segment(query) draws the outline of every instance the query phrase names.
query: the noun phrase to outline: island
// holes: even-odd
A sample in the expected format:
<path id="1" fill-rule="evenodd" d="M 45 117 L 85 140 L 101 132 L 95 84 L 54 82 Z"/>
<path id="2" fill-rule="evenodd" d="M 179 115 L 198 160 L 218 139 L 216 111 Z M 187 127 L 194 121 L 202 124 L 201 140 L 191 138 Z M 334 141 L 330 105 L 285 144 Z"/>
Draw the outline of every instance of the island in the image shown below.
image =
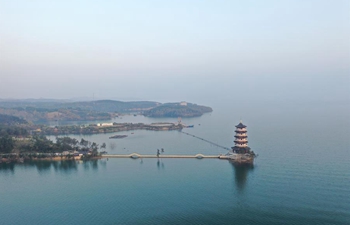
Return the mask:
<path id="1" fill-rule="evenodd" d="M 31 131 L 33 134 L 42 135 L 59 135 L 80 134 L 89 134 L 110 133 L 135 130 L 166 131 L 177 130 L 182 130 L 185 126 L 180 123 L 153 123 L 149 124 L 139 123 L 103 123 L 99 124 L 79 125 L 72 125 L 58 126 L 52 127 L 43 125 L 34 127 L 37 128 Z"/>
<path id="2" fill-rule="evenodd" d="M 194 117 L 201 116 L 205 113 L 212 112 L 212 108 L 195 104 L 184 102 L 180 102 L 182 103 L 168 103 L 160 105 L 157 106 L 153 108 L 143 112 L 144 117 L 145 116 L 152 117 Z"/>
<path id="3" fill-rule="evenodd" d="M 193 125 L 186 126 L 179 121 L 175 123 L 163 122 L 147 124 L 141 123 L 97 123 L 92 121 L 97 121 L 110 120 L 121 115 L 127 114 L 140 115 L 151 117 L 192 117 L 201 116 L 205 113 L 212 112 L 210 107 L 185 102 L 173 103 L 162 103 L 147 101 L 125 102 L 110 100 L 105 100 L 78 102 L 74 102 L 62 100 L 6 100 L 0 99 L 0 163 L 5 162 L 7 163 L 23 159 L 47 159 L 52 160 L 73 159 L 77 157 L 84 159 L 99 157 L 104 152 L 98 152 L 98 149 L 106 148 L 105 143 L 99 144 L 83 139 L 79 141 L 73 138 L 63 137 L 59 137 L 62 135 L 79 134 L 93 134 L 122 132 L 134 130 L 168 131 L 181 130 L 186 127 L 193 127 Z M 60 124 L 65 121 L 89 121 L 84 125 L 61 125 L 53 126 L 49 125 L 52 120 Z M 53 135 L 57 137 L 56 142 L 48 139 L 46 135 Z M 110 138 L 123 138 L 128 135 L 123 134 L 111 136 Z"/>
<path id="4" fill-rule="evenodd" d="M 176 130 L 180 130 L 186 126 L 179 123 L 153 123 L 149 124 L 139 123 L 100 123 L 84 125 L 49 126 L 42 124 L 35 124 L 14 116 L 0 114 L 0 163 L 6 163 L 27 160 L 70 160 L 81 159 L 86 160 L 100 157 L 105 151 L 100 152 L 97 150 L 107 148 L 105 143 L 100 144 L 83 139 L 79 140 L 61 135 L 78 134 L 88 134 L 111 133 L 124 131 L 137 130 L 167 131 Z M 109 137 L 117 139 L 128 137 L 124 134 Z M 56 143 L 46 137 L 52 135 L 56 136 Z"/>

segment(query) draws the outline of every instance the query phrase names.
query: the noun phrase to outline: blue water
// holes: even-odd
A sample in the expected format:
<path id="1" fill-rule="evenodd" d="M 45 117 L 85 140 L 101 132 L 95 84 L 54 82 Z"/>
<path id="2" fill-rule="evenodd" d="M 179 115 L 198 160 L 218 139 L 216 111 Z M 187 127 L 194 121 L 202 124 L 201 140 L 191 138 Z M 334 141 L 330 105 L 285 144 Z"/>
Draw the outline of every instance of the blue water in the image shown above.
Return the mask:
<path id="1" fill-rule="evenodd" d="M 244 111 L 220 106 L 215 107 L 213 112 L 198 118 L 182 119 L 187 124 L 195 124 L 194 128 L 185 131 L 228 147 L 233 145 L 234 126 L 244 114 L 243 121 L 248 127 L 249 145 L 259 156 L 252 167 L 241 167 L 233 165 L 229 161 L 214 159 L 107 159 L 85 162 L 46 162 L 0 165 L 0 224 L 350 224 L 350 131 L 349 106 L 340 103 L 328 107 L 321 105 L 304 105 L 300 107 L 286 105 L 274 106 L 246 106 Z M 119 133 L 129 135 L 124 139 L 107 139 L 112 134 L 104 134 L 72 137 L 88 139 L 100 143 L 106 142 L 108 152 L 114 154 L 129 154 L 133 152 L 144 154 L 156 154 L 157 148 L 165 148 L 165 154 L 218 154 L 226 152 L 222 149 L 176 131 L 163 132 L 147 131 L 129 131 Z M 155 119 L 138 116 L 124 116 L 119 122 L 137 122 L 178 121 L 171 118 Z"/>

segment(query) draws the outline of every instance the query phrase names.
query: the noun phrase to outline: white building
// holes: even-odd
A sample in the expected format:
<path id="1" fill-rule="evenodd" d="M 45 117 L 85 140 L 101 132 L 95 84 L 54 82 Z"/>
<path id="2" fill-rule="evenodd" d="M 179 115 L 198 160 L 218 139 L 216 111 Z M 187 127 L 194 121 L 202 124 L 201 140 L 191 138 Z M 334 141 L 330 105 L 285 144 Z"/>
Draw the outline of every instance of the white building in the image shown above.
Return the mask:
<path id="1" fill-rule="evenodd" d="M 97 123 L 97 126 L 113 126 L 113 123 Z"/>

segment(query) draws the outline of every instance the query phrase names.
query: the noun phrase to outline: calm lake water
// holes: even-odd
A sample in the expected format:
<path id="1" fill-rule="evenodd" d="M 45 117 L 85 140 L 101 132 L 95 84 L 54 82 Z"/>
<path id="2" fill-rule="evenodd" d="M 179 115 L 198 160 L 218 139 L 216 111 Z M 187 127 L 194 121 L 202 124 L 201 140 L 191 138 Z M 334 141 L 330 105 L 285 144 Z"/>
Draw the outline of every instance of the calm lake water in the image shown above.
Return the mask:
<path id="1" fill-rule="evenodd" d="M 248 127 L 249 145 L 259 156 L 252 167 L 238 167 L 225 160 L 211 159 L 107 159 L 85 162 L 43 162 L 24 164 L 0 164 L 0 224 L 350 224 L 350 125 L 348 104 L 339 104 L 330 105 L 310 104 L 290 106 L 286 104 L 244 106 L 244 110 L 213 105 L 213 112 L 198 118 L 183 119 L 184 123 L 195 126 L 185 131 L 228 147 L 233 146 L 234 125 L 238 124 L 241 117 Z M 71 136 L 107 144 L 108 154 L 128 154 L 134 152 L 142 154 L 156 154 L 157 149 L 164 148 L 164 154 L 219 154 L 227 151 L 176 131 L 159 132 L 149 131 L 130 131 L 118 133 L 129 135 L 123 139 L 107 139 L 112 134 L 103 134 L 88 136 Z M 140 116 L 126 116 L 113 120 L 123 122 L 177 122 L 176 118 L 151 119 Z"/>

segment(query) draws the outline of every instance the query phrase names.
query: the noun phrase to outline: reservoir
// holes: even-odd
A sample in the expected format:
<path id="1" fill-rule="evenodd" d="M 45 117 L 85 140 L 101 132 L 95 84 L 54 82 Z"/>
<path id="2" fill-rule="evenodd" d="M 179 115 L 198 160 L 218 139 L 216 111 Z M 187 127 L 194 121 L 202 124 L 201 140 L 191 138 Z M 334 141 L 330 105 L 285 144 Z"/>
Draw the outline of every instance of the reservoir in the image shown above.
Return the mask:
<path id="1" fill-rule="evenodd" d="M 231 106 L 213 105 L 213 112 L 196 118 L 182 118 L 183 123 L 195 125 L 183 130 L 226 147 L 233 146 L 235 126 L 241 118 L 248 127 L 249 145 L 258 155 L 253 166 L 236 166 L 226 160 L 210 159 L 195 159 L 147 158 L 143 159 L 113 158 L 81 162 L 36 162 L 20 164 L 0 164 L 0 216 L 2 224 L 251 224 L 350 224 L 350 126 L 348 105 L 337 103 L 328 108 L 321 104 L 306 105 L 301 108 L 285 104 L 278 107 L 269 107 L 262 105 L 246 106 L 244 110 L 239 111 Z M 164 148 L 164 154 L 217 155 L 226 153 L 224 149 L 177 131 L 158 131 L 134 130 L 114 134 L 129 135 L 122 139 L 108 139 L 112 134 L 101 134 L 86 136 L 70 135 L 78 139 L 84 138 L 99 144 L 106 143 L 108 154 L 130 154 L 134 152 L 147 155 L 156 154 L 158 149 Z M 176 122 L 178 118 L 151 118 L 129 115 L 109 122 Z"/>

